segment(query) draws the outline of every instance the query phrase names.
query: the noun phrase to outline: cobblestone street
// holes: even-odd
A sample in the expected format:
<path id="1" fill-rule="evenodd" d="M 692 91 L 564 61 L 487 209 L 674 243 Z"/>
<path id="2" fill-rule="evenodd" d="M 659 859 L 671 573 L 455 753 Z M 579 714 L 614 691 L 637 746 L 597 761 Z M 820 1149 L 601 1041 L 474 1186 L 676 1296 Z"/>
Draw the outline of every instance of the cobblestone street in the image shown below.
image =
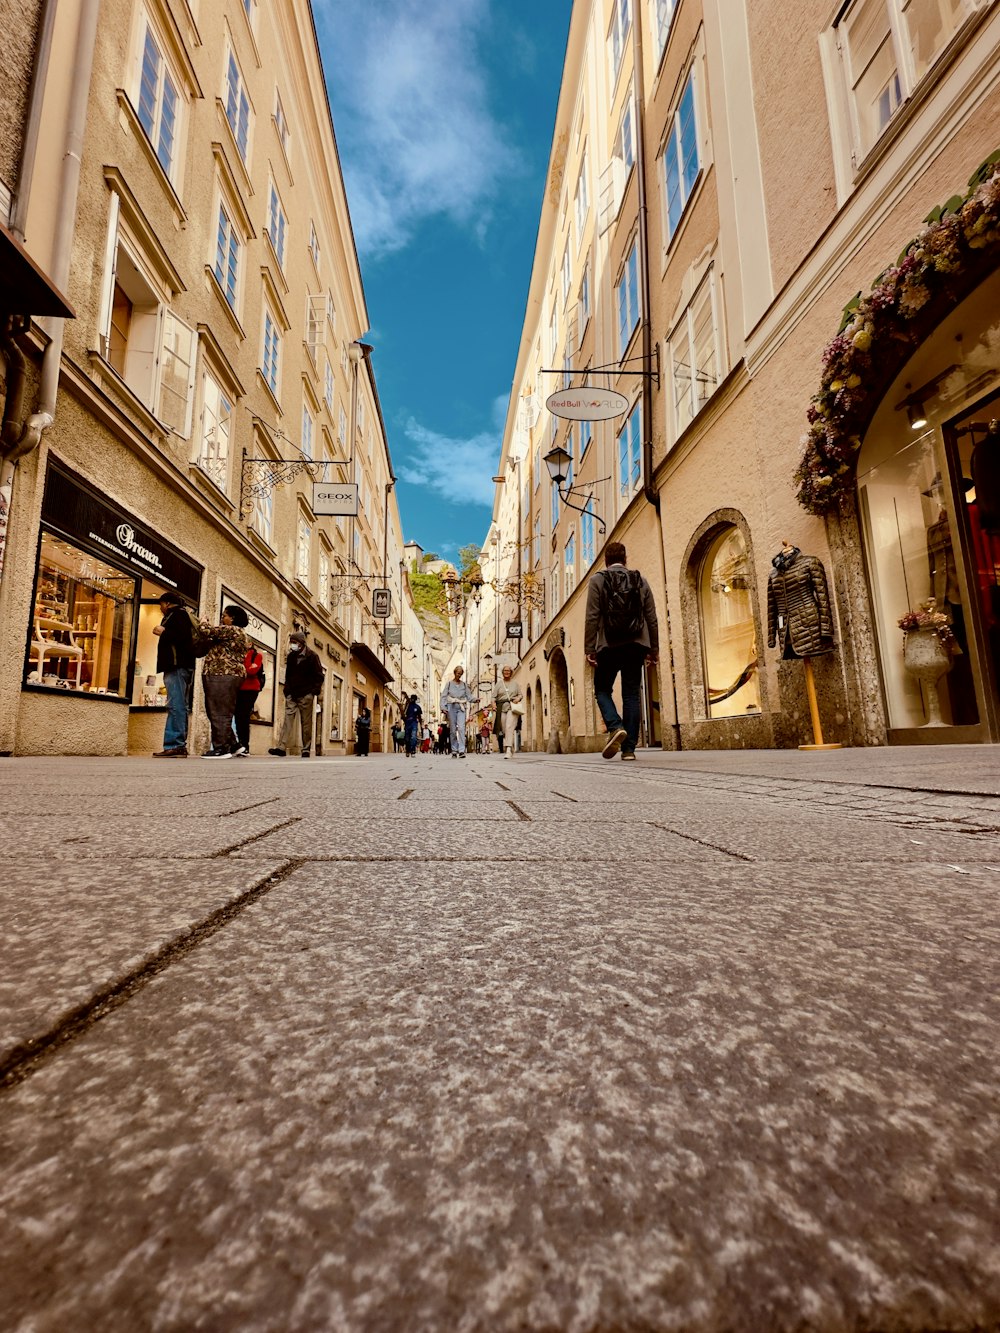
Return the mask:
<path id="1" fill-rule="evenodd" d="M 796 752 L 642 753 L 634 766 L 592 757 L 489 756 L 158 763 L 140 759 L 18 759 L 0 764 L 5 861 L 0 948 L 0 1328 L 25 1333 L 157 1330 L 682 1330 L 686 1333 L 983 1330 L 1000 1328 L 1000 990 L 1000 754 L 995 747 L 935 747 L 803 755 Z"/>

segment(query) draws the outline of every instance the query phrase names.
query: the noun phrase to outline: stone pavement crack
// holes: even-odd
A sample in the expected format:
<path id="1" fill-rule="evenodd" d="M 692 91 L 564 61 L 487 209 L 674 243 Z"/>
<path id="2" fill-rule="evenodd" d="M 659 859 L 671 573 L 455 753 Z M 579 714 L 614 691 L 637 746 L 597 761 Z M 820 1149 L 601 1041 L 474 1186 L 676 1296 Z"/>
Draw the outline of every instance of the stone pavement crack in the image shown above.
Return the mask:
<path id="1" fill-rule="evenodd" d="M 522 822 L 531 822 L 531 817 L 514 802 L 511 800 L 504 802 L 513 809 Z"/>
<path id="2" fill-rule="evenodd" d="M 217 795 L 229 791 L 238 789 L 239 784 L 232 784 L 225 787 L 219 787 L 191 792 L 179 793 L 175 798 L 179 800 L 188 799 L 194 797 L 208 795 Z"/>
<path id="3" fill-rule="evenodd" d="M 553 789 L 551 794 L 565 800 L 575 803 L 579 803 L 578 799 L 564 794 Z"/>
<path id="4" fill-rule="evenodd" d="M 295 816 L 276 824 L 213 853 L 205 859 L 216 859 L 227 856 L 235 851 L 240 850 L 276 832 L 289 827 L 302 821 L 301 816 Z"/>
<path id="5" fill-rule="evenodd" d="M 182 959 L 286 880 L 306 862 L 303 858 L 292 858 L 277 871 L 271 872 L 233 900 L 218 909 L 178 938 L 169 941 L 141 966 L 103 987 L 49 1030 L 18 1045 L 0 1064 L 0 1093 L 21 1083 L 37 1070 L 61 1048 L 88 1032 L 92 1027 L 133 998 L 158 974 Z"/>
<path id="6" fill-rule="evenodd" d="M 502 783 L 496 780 L 495 779 L 496 784 L 501 790 L 510 792 L 511 788 L 507 787 Z"/>
<path id="7" fill-rule="evenodd" d="M 266 799 L 226 812 L 218 817 L 222 818 L 262 807 L 277 802 L 280 798 L 276 796 Z"/>
<path id="8" fill-rule="evenodd" d="M 750 863 L 755 863 L 753 857 L 730 849 L 656 821 L 648 821 L 650 825 L 700 845 L 723 853 L 738 860 Z"/>
<path id="9" fill-rule="evenodd" d="M 406 799 L 414 793 L 415 789 L 405 789 L 400 795 L 397 799 L 401 801 Z"/>

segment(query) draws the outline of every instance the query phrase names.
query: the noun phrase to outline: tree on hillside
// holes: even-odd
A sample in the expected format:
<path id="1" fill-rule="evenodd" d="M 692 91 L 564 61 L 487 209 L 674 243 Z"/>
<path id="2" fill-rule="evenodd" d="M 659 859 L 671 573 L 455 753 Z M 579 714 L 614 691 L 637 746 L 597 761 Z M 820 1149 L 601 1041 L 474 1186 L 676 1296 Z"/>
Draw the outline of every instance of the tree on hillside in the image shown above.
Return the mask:
<path id="1" fill-rule="evenodd" d="M 459 569 L 460 575 L 464 576 L 474 568 L 478 569 L 480 561 L 480 548 L 478 544 L 470 543 L 460 548 L 458 553 L 459 559 Z"/>

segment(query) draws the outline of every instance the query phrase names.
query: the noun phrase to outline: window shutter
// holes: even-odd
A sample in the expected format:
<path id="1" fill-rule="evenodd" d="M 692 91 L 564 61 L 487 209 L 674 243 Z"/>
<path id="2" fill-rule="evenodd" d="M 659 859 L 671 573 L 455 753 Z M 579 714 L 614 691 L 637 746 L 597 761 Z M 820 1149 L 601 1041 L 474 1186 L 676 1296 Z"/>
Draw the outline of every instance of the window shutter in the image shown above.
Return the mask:
<path id="1" fill-rule="evenodd" d="M 109 349 L 114 284 L 116 279 L 120 198 L 117 193 L 112 193 L 104 268 L 104 281 L 102 290 L 98 333 L 100 354 L 107 360 Z"/>
<path id="2" fill-rule="evenodd" d="M 156 416 L 175 433 L 188 439 L 191 432 L 197 338 L 195 330 L 181 320 L 167 308 L 163 315 L 160 354 L 160 379 Z"/>

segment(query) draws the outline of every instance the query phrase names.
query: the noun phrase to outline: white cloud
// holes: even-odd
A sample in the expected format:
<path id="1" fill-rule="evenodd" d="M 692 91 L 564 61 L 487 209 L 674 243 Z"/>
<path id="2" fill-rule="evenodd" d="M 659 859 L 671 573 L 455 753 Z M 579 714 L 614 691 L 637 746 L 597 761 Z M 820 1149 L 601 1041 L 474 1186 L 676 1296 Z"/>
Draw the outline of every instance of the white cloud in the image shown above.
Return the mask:
<path id="1" fill-rule="evenodd" d="M 430 430 L 412 418 L 407 421 L 404 432 L 411 445 L 405 456 L 397 461 L 397 470 L 401 479 L 435 492 L 451 503 L 458 505 L 477 504 L 492 507 L 494 499 L 494 486 L 491 480 L 498 464 L 501 439 L 498 430 L 486 431 L 468 438 L 452 438 Z"/>
<path id="2" fill-rule="evenodd" d="M 404 248 L 422 219 L 444 215 L 483 241 L 493 203 L 505 181 L 524 170 L 522 158 L 489 108 L 487 71 L 479 53 L 479 41 L 489 41 L 491 0 L 383 0 L 378 4 L 353 0 L 315 0 L 315 9 L 358 246 L 369 257 Z"/>

